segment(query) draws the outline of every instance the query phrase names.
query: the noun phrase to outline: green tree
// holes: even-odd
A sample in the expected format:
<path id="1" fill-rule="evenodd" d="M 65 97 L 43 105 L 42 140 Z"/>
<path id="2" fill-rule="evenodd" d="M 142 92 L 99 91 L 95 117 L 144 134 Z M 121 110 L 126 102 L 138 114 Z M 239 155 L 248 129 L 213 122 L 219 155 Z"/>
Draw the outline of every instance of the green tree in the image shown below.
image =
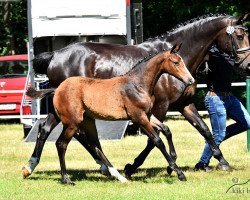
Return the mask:
<path id="1" fill-rule="evenodd" d="M 232 15 L 240 15 L 250 11 L 250 0 L 202 0 L 204 1 L 197 0 L 142 0 L 143 10 L 143 16 L 144 34 L 144 38 L 146 38 L 158 35 L 164 33 L 172 28 L 179 23 L 181 23 L 191 19 L 197 17 L 207 14 L 214 13 L 219 13 L 223 14 L 224 13 Z"/>
<path id="2" fill-rule="evenodd" d="M 27 50 L 26 45 L 28 36 L 27 21 L 27 1 L 25 0 L 13 1 L 6 0 L 0 2 L 0 24 L 2 24 L 0 28 L 1 35 L 0 36 L 0 55 L 5 55 L 16 54 L 27 53 Z"/>

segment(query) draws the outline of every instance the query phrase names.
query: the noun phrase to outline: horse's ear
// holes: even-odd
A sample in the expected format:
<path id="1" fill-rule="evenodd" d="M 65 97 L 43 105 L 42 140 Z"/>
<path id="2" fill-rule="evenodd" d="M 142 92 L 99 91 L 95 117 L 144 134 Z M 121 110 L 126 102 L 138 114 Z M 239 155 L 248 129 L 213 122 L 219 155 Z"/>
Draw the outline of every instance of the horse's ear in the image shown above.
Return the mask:
<path id="1" fill-rule="evenodd" d="M 172 47 L 170 52 L 171 54 L 176 53 L 179 51 L 182 45 L 182 43 L 178 44 L 176 44 Z"/>
<path id="2" fill-rule="evenodd" d="M 236 23 L 238 25 L 239 25 L 243 24 L 245 20 L 246 20 L 250 13 L 247 13 L 239 17 Z"/>

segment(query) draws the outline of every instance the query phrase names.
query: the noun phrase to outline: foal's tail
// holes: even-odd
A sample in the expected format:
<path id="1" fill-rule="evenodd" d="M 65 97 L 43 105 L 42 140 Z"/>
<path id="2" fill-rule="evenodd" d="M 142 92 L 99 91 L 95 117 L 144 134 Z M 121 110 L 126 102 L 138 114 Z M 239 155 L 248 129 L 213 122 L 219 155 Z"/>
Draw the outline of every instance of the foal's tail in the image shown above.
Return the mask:
<path id="1" fill-rule="evenodd" d="M 35 72 L 35 73 L 42 74 L 47 74 L 47 70 L 51 60 L 54 54 L 53 52 L 45 52 L 38 54 L 33 60 L 33 68 Z"/>
<path id="2" fill-rule="evenodd" d="M 26 95 L 32 98 L 33 99 L 40 99 L 54 92 L 55 90 L 55 88 L 46 89 L 40 90 L 39 91 L 32 87 L 31 87 L 26 91 Z"/>

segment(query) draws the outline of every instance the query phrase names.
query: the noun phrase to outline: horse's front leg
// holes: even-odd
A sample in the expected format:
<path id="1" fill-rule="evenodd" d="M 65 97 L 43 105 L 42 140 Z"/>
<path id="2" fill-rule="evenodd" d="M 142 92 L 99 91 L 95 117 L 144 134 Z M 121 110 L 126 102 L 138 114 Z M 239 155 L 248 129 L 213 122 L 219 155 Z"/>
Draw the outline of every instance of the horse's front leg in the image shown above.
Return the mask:
<path id="1" fill-rule="evenodd" d="M 194 126 L 205 139 L 210 146 L 212 150 L 214 158 L 215 158 L 219 161 L 220 165 L 223 169 L 224 170 L 230 170 L 230 167 L 228 163 L 223 156 L 221 151 L 218 146 L 217 146 L 209 129 L 205 122 L 203 121 L 196 108 L 194 104 L 193 103 L 184 107 L 184 109 L 179 111 L 183 114 L 183 115 L 189 122 L 190 124 Z"/>
<path id="2" fill-rule="evenodd" d="M 95 120 L 87 117 L 86 116 L 84 122 L 82 125 L 80 129 L 81 134 L 82 133 L 85 132 L 85 145 L 87 145 L 87 149 L 95 159 L 97 163 L 101 164 L 101 169 L 104 170 L 105 174 L 106 175 L 110 175 L 116 178 L 120 181 L 123 182 L 127 182 L 128 180 L 119 173 L 116 168 L 113 167 L 113 166 L 104 154 L 102 150 L 100 142 L 98 137 L 97 130 L 95 123 Z"/>
<path id="3" fill-rule="evenodd" d="M 26 164 L 22 169 L 22 173 L 24 178 L 26 178 L 31 175 L 34 170 L 38 164 L 40 160 L 44 145 L 48 137 L 54 128 L 58 125 L 59 121 L 57 119 L 53 114 L 49 113 L 47 117 L 46 117 L 44 121 L 40 122 L 38 129 L 38 133 L 36 142 L 34 150 L 27 166 Z"/>
<path id="4" fill-rule="evenodd" d="M 170 157 L 166 150 L 166 148 L 163 142 L 150 123 L 146 115 L 142 115 L 140 119 L 139 120 L 138 125 L 139 123 L 142 129 L 152 141 L 155 146 L 161 151 L 165 158 L 168 162 L 169 163 L 169 167 L 177 173 L 179 180 L 184 181 L 186 181 L 186 177 L 185 176 L 181 170 L 176 164 L 174 160 Z"/>

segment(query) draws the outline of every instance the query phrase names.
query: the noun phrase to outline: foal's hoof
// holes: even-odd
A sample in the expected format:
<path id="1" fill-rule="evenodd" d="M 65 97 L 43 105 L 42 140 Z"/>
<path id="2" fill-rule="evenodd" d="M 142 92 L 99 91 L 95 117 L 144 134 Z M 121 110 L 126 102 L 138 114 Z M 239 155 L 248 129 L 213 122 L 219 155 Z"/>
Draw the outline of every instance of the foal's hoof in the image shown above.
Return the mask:
<path id="1" fill-rule="evenodd" d="M 187 180 L 184 174 L 182 173 L 183 174 L 179 174 L 178 177 L 180 181 L 187 181 Z"/>
<path id="2" fill-rule="evenodd" d="M 131 179 L 131 176 L 134 172 L 133 168 L 132 170 L 132 165 L 131 164 L 127 164 L 124 169 L 124 172 L 127 178 L 130 179 Z"/>
<path id="3" fill-rule="evenodd" d="M 168 165 L 167 170 L 168 175 L 172 175 L 171 174 L 173 171 L 173 169 L 169 166 Z"/>
<path id="4" fill-rule="evenodd" d="M 231 172 L 232 171 L 232 167 L 231 169 L 230 165 L 221 164 L 219 163 L 216 168 L 218 170 Z"/>
<path id="5" fill-rule="evenodd" d="M 28 166 L 24 166 L 22 169 L 22 174 L 24 179 L 31 175 L 31 171 Z"/>

